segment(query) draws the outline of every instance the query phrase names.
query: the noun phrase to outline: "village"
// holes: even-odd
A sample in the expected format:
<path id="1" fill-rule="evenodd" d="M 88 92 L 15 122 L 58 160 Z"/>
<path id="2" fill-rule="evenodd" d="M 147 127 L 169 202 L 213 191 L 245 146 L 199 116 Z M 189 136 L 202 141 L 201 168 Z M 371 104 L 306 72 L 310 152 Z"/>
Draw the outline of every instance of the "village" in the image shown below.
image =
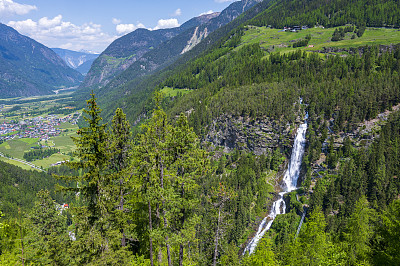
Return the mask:
<path id="1" fill-rule="evenodd" d="M 9 122 L 3 122 L 0 126 L 0 141 L 5 141 L 18 138 L 39 138 L 39 140 L 45 141 L 49 139 L 50 137 L 59 136 L 63 130 L 57 127 L 63 123 L 67 123 L 76 124 L 80 116 L 80 112 L 77 112 L 72 114 L 62 117 L 55 115 L 40 116 L 29 119 L 25 119 L 18 121 L 12 120 Z"/>

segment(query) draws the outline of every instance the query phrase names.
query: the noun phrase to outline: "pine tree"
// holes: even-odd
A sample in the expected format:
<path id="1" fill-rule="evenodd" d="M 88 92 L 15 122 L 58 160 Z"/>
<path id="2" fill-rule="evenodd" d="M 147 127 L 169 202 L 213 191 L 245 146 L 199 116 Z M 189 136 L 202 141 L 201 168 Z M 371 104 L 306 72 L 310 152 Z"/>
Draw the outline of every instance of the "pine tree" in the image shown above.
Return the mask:
<path id="1" fill-rule="evenodd" d="M 137 140 L 138 144 L 134 149 L 134 158 L 133 165 L 135 169 L 136 175 L 139 179 L 140 189 L 139 193 L 136 197 L 143 199 L 147 206 L 148 210 L 148 220 L 149 230 L 148 234 L 149 242 L 149 252 L 151 265 L 154 265 L 155 242 L 159 242 L 158 255 L 159 263 L 162 263 L 162 248 L 164 243 L 167 247 L 168 259 L 168 264 L 172 265 L 170 245 L 168 234 L 169 228 L 166 202 L 173 198 L 173 191 L 170 185 L 171 180 L 169 176 L 166 172 L 170 159 L 166 142 L 167 136 L 172 130 L 171 125 L 168 123 L 166 114 L 161 108 L 158 103 L 149 122 L 142 126 L 142 133 L 138 135 Z M 157 99 L 157 103 L 161 102 Z"/>
<path id="2" fill-rule="evenodd" d="M 89 264 L 91 263 L 100 265 L 109 264 L 122 264 L 129 260 L 130 256 L 126 249 L 121 247 L 122 234 L 118 228 L 113 227 L 114 219 L 113 213 L 115 209 L 112 190 L 112 176 L 109 171 L 110 159 L 110 153 L 108 149 L 108 135 L 106 131 L 106 124 L 102 124 L 101 110 L 96 101 L 95 95 L 92 93 L 90 98 L 87 102 L 87 107 L 84 111 L 84 115 L 85 126 L 79 129 L 77 133 L 79 137 L 74 137 L 73 140 L 77 147 L 75 154 L 79 161 L 69 162 L 66 164 L 82 173 L 76 176 L 64 176 L 58 177 L 63 179 L 77 181 L 77 188 L 63 188 L 64 191 L 68 191 L 75 192 L 81 201 L 81 206 L 72 206 L 73 220 L 75 231 L 76 241 L 73 241 L 70 251 L 74 264 Z"/>
<path id="3" fill-rule="evenodd" d="M 69 167 L 82 171 L 82 175 L 78 176 L 62 176 L 62 178 L 79 182 L 79 187 L 75 188 L 68 188 L 67 190 L 80 193 L 87 207 L 84 208 L 88 213 L 88 222 L 92 225 L 106 213 L 105 198 L 107 198 L 106 191 L 106 187 L 110 184 L 107 176 L 103 175 L 109 159 L 109 154 L 107 150 L 107 145 L 108 135 L 106 131 L 106 124 L 101 124 L 102 118 L 100 115 L 101 111 L 100 107 L 97 105 L 95 96 L 92 92 L 91 97 L 87 102 L 87 108 L 83 112 L 85 113 L 84 120 L 87 126 L 81 128 L 77 131 L 78 137 L 71 137 L 77 147 L 75 154 L 79 161 L 71 162 L 66 163 Z"/>
<path id="4" fill-rule="evenodd" d="M 374 260 L 376 263 L 376 265 L 399 265 L 400 261 L 400 244 L 399 240 L 400 236 L 400 200 L 394 200 L 389 206 L 388 210 L 384 212 L 381 216 L 382 220 L 378 228 L 379 234 L 382 237 L 379 240 L 379 245 L 376 246 L 377 248 Z"/>
<path id="5" fill-rule="evenodd" d="M 130 130 L 130 125 L 126 118 L 126 116 L 120 108 L 118 108 L 112 120 L 112 127 L 110 137 L 110 141 L 111 143 L 109 148 L 110 154 L 110 167 L 112 178 L 113 194 L 118 206 L 114 214 L 115 226 L 119 227 L 122 234 L 121 242 L 121 246 L 126 246 L 126 242 L 125 229 L 128 225 L 125 213 L 126 209 L 125 202 L 125 198 L 127 191 L 127 182 L 129 178 L 129 165 L 132 153 L 132 134 Z"/>
<path id="6" fill-rule="evenodd" d="M 326 224 L 324 215 L 319 207 L 316 207 L 312 212 L 300 232 L 299 237 L 294 240 L 294 241 L 287 250 L 285 258 L 287 261 L 283 262 L 291 265 L 322 265 L 327 259 L 329 252 L 329 250 L 332 246 L 325 231 Z"/>
<path id="7" fill-rule="evenodd" d="M 372 220 L 374 213 L 373 209 L 369 209 L 368 202 L 365 197 L 361 197 L 356 204 L 355 209 L 350 218 L 348 224 L 347 228 L 348 234 L 346 234 L 347 241 L 348 245 L 348 249 L 347 254 L 348 254 L 349 264 L 354 265 L 367 262 L 371 254 L 371 250 L 369 244 L 371 238 L 373 234 Z"/>
<path id="8" fill-rule="evenodd" d="M 259 242 L 258 244 L 255 252 L 249 256 L 244 258 L 242 262 L 243 265 L 260 266 L 269 265 L 273 266 L 278 264 L 277 259 L 276 261 L 275 255 L 272 249 L 272 243 L 271 239 L 267 237 L 263 237 Z"/>
<path id="9" fill-rule="evenodd" d="M 208 154 L 200 148 L 200 142 L 192 128 L 189 127 L 188 121 L 185 115 L 181 114 L 177 121 L 176 126 L 172 128 L 172 131 L 168 140 L 168 146 L 170 147 L 172 160 L 170 169 L 176 177 L 172 184 L 175 194 L 179 196 L 175 200 L 176 206 L 173 210 L 173 230 L 172 232 L 175 237 L 175 241 L 179 246 L 179 265 L 183 265 L 184 255 L 184 245 L 190 246 L 195 238 L 195 232 L 196 225 L 200 223 L 200 218 L 196 214 L 197 207 L 200 203 L 198 196 L 197 198 L 200 180 L 210 171 L 210 163 Z"/>
<path id="10" fill-rule="evenodd" d="M 221 183 L 219 183 L 218 187 L 214 188 L 211 193 L 211 197 L 212 203 L 217 213 L 216 218 L 217 218 L 214 239 L 213 265 L 213 266 L 217 265 L 217 260 L 222 239 L 223 239 L 226 227 L 225 223 L 226 217 L 229 215 L 224 211 L 224 207 L 227 202 L 237 197 L 236 193 L 233 190 Z"/>
<path id="11" fill-rule="evenodd" d="M 36 201 L 34 208 L 29 216 L 32 227 L 32 231 L 29 238 L 30 240 L 28 251 L 32 253 L 31 261 L 41 264 L 58 265 L 69 265 L 69 261 L 68 256 L 65 251 L 68 250 L 71 243 L 67 230 L 66 217 L 62 214 L 62 210 L 58 207 L 56 202 L 52 199 L 48 191 L 42 191 L 37 192 L 38 201 Z"/>

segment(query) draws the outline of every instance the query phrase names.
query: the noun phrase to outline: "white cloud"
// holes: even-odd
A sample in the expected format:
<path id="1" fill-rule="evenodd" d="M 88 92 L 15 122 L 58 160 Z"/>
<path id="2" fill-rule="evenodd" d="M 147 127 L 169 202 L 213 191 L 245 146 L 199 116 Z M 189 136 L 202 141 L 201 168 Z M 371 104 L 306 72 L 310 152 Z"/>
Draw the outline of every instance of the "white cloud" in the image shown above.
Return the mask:
<path id="1" fill-rule="evenodd" d="M 210 10 L 206 12 L 200 14 L 199 16 L 206 15 L 208 15 L 214 13 L 214 11 L 212 10 Z"/>
<path id="2" fill-rule="evenodd" d="M 33 10 L 37 10 L 37 7 L 33 5 L 21 4 L 17 3 L 12 0 L 0 0 L 0 14 L 1 16 L 20 15 L 24 15 L 28 13 Z"/>
<path id="3" fill-rule="evenodd" d="M 60 14 L 52 19 L 48 19 L 48 17 L 44 17 L 40 19 L 39 19 L 38 23 L 40 27 L 45 28 L 49 28 L 54 27 L 61 24 L 62 18 L 62 17 Z"/>
<path id="4" fill-rule="evenodd" d="M 120 19 L 114 18 L 112 19 L 112 23 L 116 25 L 121 23 L 122 21 Z"/>
<path id="5" fill-rule="evenodd" d="M 21 21 L 9 21 L 8 25 L 12 27 L 21 33 L 28 36 L 49 47 L 56 47 L 75 50 L 85 49 L 90 50 L 101 51 L 105 49 L 111 42 L 117 38 L 117 36 L 110 36 L 109 34 L 102 32 L 101 25 L 90 22 L 80 25 L 76 25 L 67 21 L 63 21 L 61 14 L 51 19 L 44 17 L 36 21 L 29 19 Z"/>
<path id="6" fill-rule="evenodd" d="M 182 14 L 182 12 L 180 8 L 178 8 L 173 14 L 173 16 L 177 17 L 175 16 L 181 16 Z"/>
<path id="7" fill-rule="evenodd" d="M 121 35 L 129 33 L 139 28 L 145 28 L 145 26 L 141 23 L 136 24 L 138 25 L 132 24 L 119 24 L 116 26 L 116 30 L 119 35 Z"/>
<path id="8" fill-rule="evenodd" d="M 232 2 L 236 0 L 215 0 L 216 3 L 219 3 Z"/>
<path id="9" fill-rule="evenodd" d="M 160 19 L 157 24 L 157 25 L 153 30 L 163 29 L 170 28 L 179 27 L 180 25 L 177 19 L 170 18 L 172 19 Z"/>

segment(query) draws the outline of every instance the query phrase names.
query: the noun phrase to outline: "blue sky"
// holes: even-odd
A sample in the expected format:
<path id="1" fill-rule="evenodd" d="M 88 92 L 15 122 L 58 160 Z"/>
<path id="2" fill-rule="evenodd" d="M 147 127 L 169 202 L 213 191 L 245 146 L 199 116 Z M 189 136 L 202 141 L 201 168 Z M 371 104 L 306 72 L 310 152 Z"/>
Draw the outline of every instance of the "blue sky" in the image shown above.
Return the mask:
<path id="1" fill-rule="evenodd" d="M 145 0 L 29 0 L 0 0 L 0 22 L 9 25 L 23 34 L 33 38 L 49 47 L 56 47 L 74 50 L 84 49 L 99 52 L 103 51 L 113 40 L 140 27 L 151 29 L 167 28 L 179 26 L 191 18 L 204 13 L 221 11 L 235 0 Z"/>

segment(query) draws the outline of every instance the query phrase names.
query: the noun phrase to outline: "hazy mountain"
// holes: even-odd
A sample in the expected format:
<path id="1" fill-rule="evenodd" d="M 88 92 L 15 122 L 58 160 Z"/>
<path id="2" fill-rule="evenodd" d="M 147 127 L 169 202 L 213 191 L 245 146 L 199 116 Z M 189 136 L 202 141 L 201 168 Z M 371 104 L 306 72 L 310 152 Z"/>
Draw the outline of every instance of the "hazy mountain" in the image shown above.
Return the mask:
<path id="1" fill-rule="evenodd" d="M 83 77 L 80 73 L 70 68 L 54 51 L 49 48 L 26 36 L 20 34 L 12 28 L 0 23 L 0 97 L 10 97 L 51 94 L 53 89 L 65 86 L 77 86 Z"/>
<path id="2" fill-rule="evenodd" d="M 144 29 L 139 29 L 114 41 L 95 62 L 92 67 L 80 88 L 98 88 L 107 85 L 102 91 L 112 90 L 116 87 L 137 77 L 143 76 L 172 63 L 183 54 L 189 51 L 215 30 L 228 23 L 253 6 L 262 0 L 245 0 L 234 2 L 222 11 L 193 18 L 178 28 L 169 29 L 163 31 L 168 31 L 170 35 L 165 37 L 164 41 L 152 46 L 151 49 L 144 49 L 143 44 L 147 42 L 144 33 L 154 36 L 161 33 L 157 31 L 148 31 Z M 134 52 L 131 48 L 133 43 L 127 43 L 124 39 L 129 37 L 131 39 L 134 35 L 137 39 L 143 38 L 141 42 L 137 43 L 137 47 L 141 44 L 140 48 L 141 54 L 135 54 L 127 57 Z M 115 59 L 120 55 L 120 60 Z M 112 73 L 114 75 L 106 75 Z M 115 76 L 115 79 L 110 79 Z"/>
<path id="3" fill-rule="evenodd" d="M 96 59 L 81 86 L 81 88 L 94 86 L 95 87 L 103 86 L 108 83 L 111 79 L 125 70 L 133 63 L 143 56 L 143 55 L 159 46 L 163 42 L 170 39 L 187 30 L 205 23 L 219 14 L 210 14 L 197 17 L 190 20 L 178 27 L 169 29 L 150 30 L 141 28 L 119 38 L 109 45 L 103 53 Z"/>
<path id="4" fill-rule="evenodd" d="M 52 50 L 56 52 L 66 63 L 71 68 L 75 69 L 84 75 L 88 72 L 91 66 L 94 61 L 94 60 L 100 55 L 95 53 L 87 51 L 74 51 L 65 49 L 57 48 L 52 48 Z"/>
<path id="5" fill-rule="evenodd" d="M 112 80 L 105 90 L 109 90 L 113 87 L 116 87 L 137 77 L 146 75 L 156 70 L 166 66 L 172 63 L 183 54 L 186 53 L 192 49 L 211 33 L 232 21 L 244 12 L 258 3 L 262 1 L 258 0 L 246 0 L 234 2 L 220 13 L 215 13 L 208 15 L 209 20 L 202 24 L 191 28 L 185 31 L 173 38 L 160 44 L 158 47 L 148 52 L 135 62 L 125 71 L 119 75 L 116 79 Z"/>

